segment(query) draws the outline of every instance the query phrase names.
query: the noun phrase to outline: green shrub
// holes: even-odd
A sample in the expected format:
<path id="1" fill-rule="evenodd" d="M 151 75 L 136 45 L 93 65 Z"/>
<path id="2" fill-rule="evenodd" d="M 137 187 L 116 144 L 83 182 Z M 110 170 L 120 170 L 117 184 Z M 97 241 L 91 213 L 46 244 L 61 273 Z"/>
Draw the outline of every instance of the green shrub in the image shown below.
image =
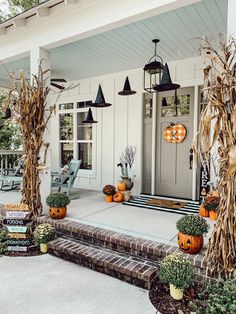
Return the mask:
<path id="1" fill-rule="evenodd" d="M 66 194 L 62 193 L 52 193 L 46 198 L 46 202 L 48 206 L 52 207 L 56 207 L 57 208 L 66 206 L 70 203 L 70 199 L 69 198 Z"/>
<path id="2" fill-rule="evenodd" d="M 179 219 L 176 224 L 178 230 L 183 233 L 186 234 L 193 236 L 199 236 L 205 234 L 209 231 L 210 226 L 209 225 L 204 218 L 198 215 L 186 215 Z"/>
<path id="3" fill-rule="evenodd" d="M 176 288 L 183 289 L 187 288 L 193 283 L 195 276 L 195 270 L 192 264 L 186 258 L 179 254 L 173 254 L 166 257 L 165 257 L 160 266 L 159 276 L 161 281 L 166 283 L 170 283 L 174 285 Z"/>
<path id="4" fill-rule="evenodd" d="M 47 223 L 43 223 L 43 224 L 38 225 L 35 229 L 33 233 L 34 239 L 35 239 L 37 243 L 47 243 L 55 238 L 56 232 L 55 228 L 51 225 Z"/>
<path id="5" fill-rule="evenodd" d="M 221 279 L 213 283 L 209 283 L 205 288 L 198 296 L 196 300 L 192 304 L 192 309 L 196 311 L 197 314 L 236 314 L 236 282 L 233 280 L 225 280 Z"/>
<path id="6" fill-rule="evenodd" d="M 6 253 L 7 251 L 7 245 L 8 235 L 8 231 L 7 227 L 3 227 L 1 228 L 0 226 L 0 255 L 2 255 Z"/>

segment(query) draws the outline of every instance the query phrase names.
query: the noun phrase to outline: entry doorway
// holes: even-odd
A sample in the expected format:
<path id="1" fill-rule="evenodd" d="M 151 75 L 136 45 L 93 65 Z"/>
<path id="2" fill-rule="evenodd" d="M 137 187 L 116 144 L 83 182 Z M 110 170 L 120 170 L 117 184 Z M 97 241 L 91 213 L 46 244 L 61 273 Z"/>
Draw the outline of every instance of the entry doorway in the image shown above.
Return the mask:
<path id="1" fill-rule="evenodd" d="M 179 89 L 175 98 L 175 91 L 164 92 L 156 94 L 152 94 L 152 102 L 150 107 L 150 100 L 145 100 L 145 98 L 150 99 L 150 94 L 145 94 L 144 99 L 144 117 L 143 140 L 143 175 L 143 193 L 151 194 L 168 197 L 187 199 L 192 199 L 193 177 L 192 145 L 194 125 L 194 87 Z M 151 156 L 154 157 L 154 163 L 151 162 Z M 147 111 L 151 113 L 147 119 Z"/>

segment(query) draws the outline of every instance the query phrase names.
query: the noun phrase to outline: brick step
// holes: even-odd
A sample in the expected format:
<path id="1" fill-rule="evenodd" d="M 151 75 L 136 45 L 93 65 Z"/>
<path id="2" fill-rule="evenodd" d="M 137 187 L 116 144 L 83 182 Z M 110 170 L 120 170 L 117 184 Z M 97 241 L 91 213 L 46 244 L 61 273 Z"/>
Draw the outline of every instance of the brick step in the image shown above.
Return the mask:
<path id="1" fill-rule="evenodd" d="M 134 257 L 123 254 L 120 254 L 111 250 L 93 246 L 92 245 L 78 242 L 64 238 L 59 237 L 54 240 L 49 242 L 48 245 L 49 253 L 53 255 L 89 268 L 111 276 L 148 290 L 153 282 L 154 283 L 157 276 L 157 267 L 153 266 L 147 261 L 143 261 Z"/>
<path id="2" fill-rule="evenodd" d="M 98 246 L 137 257 L 146 260 L 153 261 L 159 263 L 166 256 L 173 253 L 181 252 L 176 246 L 172 246 L 141 238 L 134 237 L 109 230 L 88 225 L 67 219 L 58 220 L 54 220 L 47 216 L 40 216 L 37 221 L 39 223 L 44 223 L 46 222 L 52 224 L 57 230 L 58 237 L 68 237 L 75 240 L 89 243 Z M 197 269 L 197 271 L 200 276 L 205 274 L 205 263 L 203 254 L 192 255 L 184 254 L 185 257 L 190 260 Z"/>

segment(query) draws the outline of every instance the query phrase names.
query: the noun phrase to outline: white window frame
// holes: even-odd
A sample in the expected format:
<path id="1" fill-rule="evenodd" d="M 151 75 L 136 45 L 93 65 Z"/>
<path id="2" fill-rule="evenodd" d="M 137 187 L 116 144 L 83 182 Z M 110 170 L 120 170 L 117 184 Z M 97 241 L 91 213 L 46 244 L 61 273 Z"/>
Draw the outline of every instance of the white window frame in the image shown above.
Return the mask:
<path id="1" fill-rule="evenodd" d="M 82 102 L 86 102 L 90 101 L 89 96 L 88 99 L 81 99 L 74 101 L 61 101 L 58 106 L 58 120 L 59 148 L 59 162 L 61 167 L 61 144 L 64 143 L 73 143 L 73 155 L 75 159 L 77 159 L 78 153 L 78 144 L 81 143 L 92 143 L 92 169 L 80 169 L 79 172 L 79 177 L 95 178 L 96 160 L 96 132 L 97 134 L 96 128 L 96 124 L 92 124 L 92 140 L 78 140 L 77 137 L 77 125 L 78 119 L 77 114 L 81 112 L 88 112 L 89 107 L 79 108 L 77 108 L 77 103 Z M 73 140 L 60 140 L 60 115 L 63 114 L 69 114 L 67 113 L 73 114 Z M 62 104 L 66 104 L 67 103 L 73 103 L 73 109 L 60 109 L 60 105 Z M 94 118 L 96 121 L 96 114 L 97 116 L 96 108 L 95 110 L 92 108 Z"/>

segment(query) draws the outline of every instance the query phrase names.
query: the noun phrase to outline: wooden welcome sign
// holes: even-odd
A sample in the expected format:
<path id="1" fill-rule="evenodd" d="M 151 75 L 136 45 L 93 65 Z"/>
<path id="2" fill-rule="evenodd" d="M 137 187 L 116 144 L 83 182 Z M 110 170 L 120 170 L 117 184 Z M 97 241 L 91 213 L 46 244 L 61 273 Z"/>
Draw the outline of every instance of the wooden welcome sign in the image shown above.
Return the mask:
<path id="1" fill-rule="evenodd" d="M 31 215 L 28 205 L 24 204 L 6 204 L 5 206 L 6 212 L 6 216 L 4 220 L 3 219 L 3 224 L 7 227 L 8 231 L 8 235 L 9 239 L 7 241 L 7 245 L 8 251 L 13 252 L 27 252 L 29 247 L 31 244 L 31 228 L 32 224 Z"/>

